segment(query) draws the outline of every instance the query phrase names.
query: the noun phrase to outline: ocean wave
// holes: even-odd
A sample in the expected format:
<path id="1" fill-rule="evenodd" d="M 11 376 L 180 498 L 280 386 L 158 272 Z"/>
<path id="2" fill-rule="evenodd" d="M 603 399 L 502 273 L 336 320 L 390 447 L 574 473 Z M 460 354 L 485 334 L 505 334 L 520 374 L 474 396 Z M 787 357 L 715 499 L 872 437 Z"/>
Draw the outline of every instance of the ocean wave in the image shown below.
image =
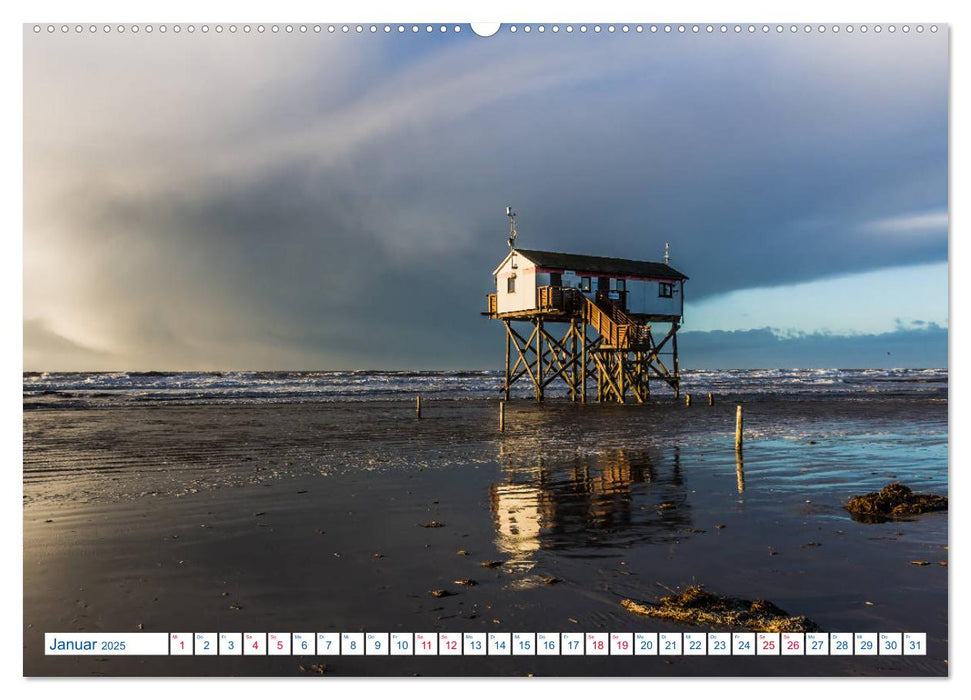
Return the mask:
<path id="1" fill-rule="evenodd" d="M 500 395 L 504 374 L 496 370 L 413 371 L 354 370 L 350 371 L 103 372 L 95 373 L 23 372 L 23 398 L 25 407 L 52 406 L 62 401 L 67 405 L 121 405 L 129 403 L 245 403 L 399 399 L 417 394 L 457 400 L 494 398 Z M 946 396 L 948 377 L 947 369 L 887 369 L 788 368 L 745 370 L 683 370 L 681 392 L 703 395 L 709 391 L 718 395 L 806 398 L 881 394 L 898 395 Z M 521 381 L 513 386 L 513 397 L 531 397 L 531 385 Z M 547 396 L 554 398 L 567 396 L 565 384 L 553 384 L 547 390 Z M 651 385 L 658 396 L 671 395 L 671 390 L 661 381 Z"/>

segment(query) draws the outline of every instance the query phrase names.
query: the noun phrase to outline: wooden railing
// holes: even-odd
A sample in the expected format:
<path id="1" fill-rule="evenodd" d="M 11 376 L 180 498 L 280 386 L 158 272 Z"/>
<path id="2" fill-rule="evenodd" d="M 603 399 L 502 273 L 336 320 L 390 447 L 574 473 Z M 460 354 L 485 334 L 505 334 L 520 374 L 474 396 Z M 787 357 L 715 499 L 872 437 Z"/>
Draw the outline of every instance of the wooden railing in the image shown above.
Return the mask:
<path id="1" fill-rule="evenodd" d="M 637 323 L 620 308 L 612 304 L 608 306 L 606 302 L 601 305 L 596 303 L 578 289 L 558 286 L 543 286 L 536 289 L 536 311 L 543 313 L 560 312 L 569 315 L 579 314 L 587 324 L 592 325 L 609 346 L 620 349 L 626 349 L 634 345 L 648 344 L 650 337 L 650 326 Z M 497 293 L 489 293 L 487 297 L 488 316 L 498 316 Z"/>
<path id="2" fill-rule="evenodd" d="M 549 311 L 554 309 L 553 291 L 552 287 L 546 286 L 542 287 L 537 287 L 536 291 L 537 295 L 536 308 L 541 311 Z"/>
<path id="3" fill-rule="evenodd" d="M 628 326 L 615 323 L 601 308 L 587 297 L 584 297 L 583 317 L 585 322 L 594 327 L 601 336 L 613 347 L 622 348 L 627 346 Z"/>
<path id="4" fill-rule="evenodd" d="M 611 302 L 608 302 L 612 320 L 617 324 L 628 328 L 627 339 L 628 344 L 641 345 L 650 343 L 650 325 L 640 323 L 631 318 L 620 306 Z"/>
<path id="5" fill-rule="evenodd" d="M 569 298 L 569 294 L 572 290 L 557 286 L 545 286 L 537 288 L 537 309 L 543 312 L 556 311 L 567 311 L 565 301 Z"/>

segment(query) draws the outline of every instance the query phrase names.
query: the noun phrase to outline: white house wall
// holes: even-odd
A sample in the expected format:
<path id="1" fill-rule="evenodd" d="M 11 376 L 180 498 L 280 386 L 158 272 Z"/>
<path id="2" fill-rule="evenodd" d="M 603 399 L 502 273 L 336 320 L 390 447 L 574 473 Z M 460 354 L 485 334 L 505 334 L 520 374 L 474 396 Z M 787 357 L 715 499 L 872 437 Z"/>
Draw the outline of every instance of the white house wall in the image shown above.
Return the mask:
<path id="1" fill-rule="evenodd" d="M 628 312 L 636 314 L 682 316 L 682 282 L 673 280 L 673 296 L 669 298 L 659 296 L 660 282 L 656 280 L 629 280 L 627 281 L 628 295 Z"/>
<path id="2" fill-rule="evenodd" d="M 635 314 L 656 315 L 682 315 L 682 282 L 672 280 L 675 289 L 671 298 L 659 297 L 659 280 L 634 279 L 625 278 L 627 290 L 628 311 Z M 562 276 L 562 283 L 564 287 L 580 288 L 581 276 L 574 271 L 563 271 Z M 536 285 L 541 286 L 550 284 L 550 273 L 541 272 L 537 274 Z M 597 289 L 597 275 L 591 275 L 590 291 L 585 294 L 593 300 Z M 617 277 L 610 277 L 610 290 L 617 290 Z"/>
<path id="3" fill-rule="evenodd" d="M 536 305 L 536 274 L 535 265 L 524 258 L 520 255 L 516 255 L 505 262 L 496 273 L 497 312 L 502 313 L 513 312 L 534 309 Z M 511 274 L 516 274 L 515 292 L 507 292 L 507 280 Z M 512 265 L 515 258 L 517 267 L 513 270 Z"/>
<path id="4" fill-rule="evenodd" d="M 537 271 L 535 265 L 520 254 L 516 254 L 505 261 L 496 272 L 497 312 L 505 313 L 536 309 L 536 288 L 550 285 L 550 271 Z M 628 311 L 634 314 L 679 316 L 683 314 L 683 281 L 671 280 L 673 295 L 669 298 L 659 296 L 661 280 L 648 279 L 624 278 L 626 282 Z M 562 271 L 562 287 L 579 288 L 582 276 L 590 276 L 590 290 L 586 294 L 591 300 L 595 298 L 598 275 L 585 275 L 570 270 Z M 507 280 L 511 274 L 516 274 L 516 287 L 513 293 L 507 292 Z M 617 290 L 617 277 L 610 277 L 610 290 Z M 515 261 L 517 268 L 511 267 Z"/>

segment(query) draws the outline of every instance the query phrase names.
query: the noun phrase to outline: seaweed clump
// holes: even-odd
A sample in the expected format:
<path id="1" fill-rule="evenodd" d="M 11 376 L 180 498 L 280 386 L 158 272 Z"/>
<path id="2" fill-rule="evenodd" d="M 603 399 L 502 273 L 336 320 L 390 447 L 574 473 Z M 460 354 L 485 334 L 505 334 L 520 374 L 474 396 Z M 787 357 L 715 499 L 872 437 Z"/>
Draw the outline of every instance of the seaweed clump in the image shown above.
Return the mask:
<path id="1" fill-rule="evenodd" d="M 817 624 L 806 616 L 791 616 L 770 602 L 762 599 L 753 601 L 719 596 L 709 592 L 699 585 L 692 585 L 679 594 L 661 597 L 657 604 L 641 603 L 628 599 L 621 601 L 621 605 L 628 610 L 637 614 L 700 626 L 740 628 L 753 631 L 772 632 L 811 632 L 820 630 Z"/>
<path id="2" fill-rule="evenodd" d="M 943 496 L 915 493 L 907 486 L 899 482 L 892 482 L 879 491 L 852 497 L 845 506 L 854 520 L 872 523 L 882 522 L 935 511 L 947 510 L 949 500 Z"/>

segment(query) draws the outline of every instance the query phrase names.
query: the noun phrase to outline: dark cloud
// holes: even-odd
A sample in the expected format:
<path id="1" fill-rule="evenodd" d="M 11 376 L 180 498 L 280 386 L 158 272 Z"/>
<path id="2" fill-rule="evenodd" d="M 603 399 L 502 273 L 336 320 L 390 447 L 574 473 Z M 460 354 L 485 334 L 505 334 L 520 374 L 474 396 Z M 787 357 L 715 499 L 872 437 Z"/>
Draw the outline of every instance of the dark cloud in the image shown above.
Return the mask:
<path id="1" fill-rule="evenodd" d="M 111 350 L 100 359 L 78 352 L 76 364 L 119 361 L 127 368 L 483 367 L 495 365 L 502 341 L 499 327 L 480 318 L 493 267 L 505 253 L 505 204 L 517 206 L 523 246 L 656 260 L 670 240 L 675 266 L 690 275 L 689 300 L 754 286 L 784 284 L 888 266 L 946 259 L 947 43 L 939 37 L 768 37 L 688 43 L 617 37 L 449 40 L 418 51 L 392 37 L 353 42 L 218 42 L 218 52 L 187 44 L 171 65 L 165 59 L 175 50 L 157 42 L 62 39 L 55 47 L 28 35 L 25 50 L 25 313 Z M 701 335 L 695 352 L 686 332 L 683 352 L 724 354 Z M 763 340 L 774 353 L 780 346 L 774 336 Z"/>

